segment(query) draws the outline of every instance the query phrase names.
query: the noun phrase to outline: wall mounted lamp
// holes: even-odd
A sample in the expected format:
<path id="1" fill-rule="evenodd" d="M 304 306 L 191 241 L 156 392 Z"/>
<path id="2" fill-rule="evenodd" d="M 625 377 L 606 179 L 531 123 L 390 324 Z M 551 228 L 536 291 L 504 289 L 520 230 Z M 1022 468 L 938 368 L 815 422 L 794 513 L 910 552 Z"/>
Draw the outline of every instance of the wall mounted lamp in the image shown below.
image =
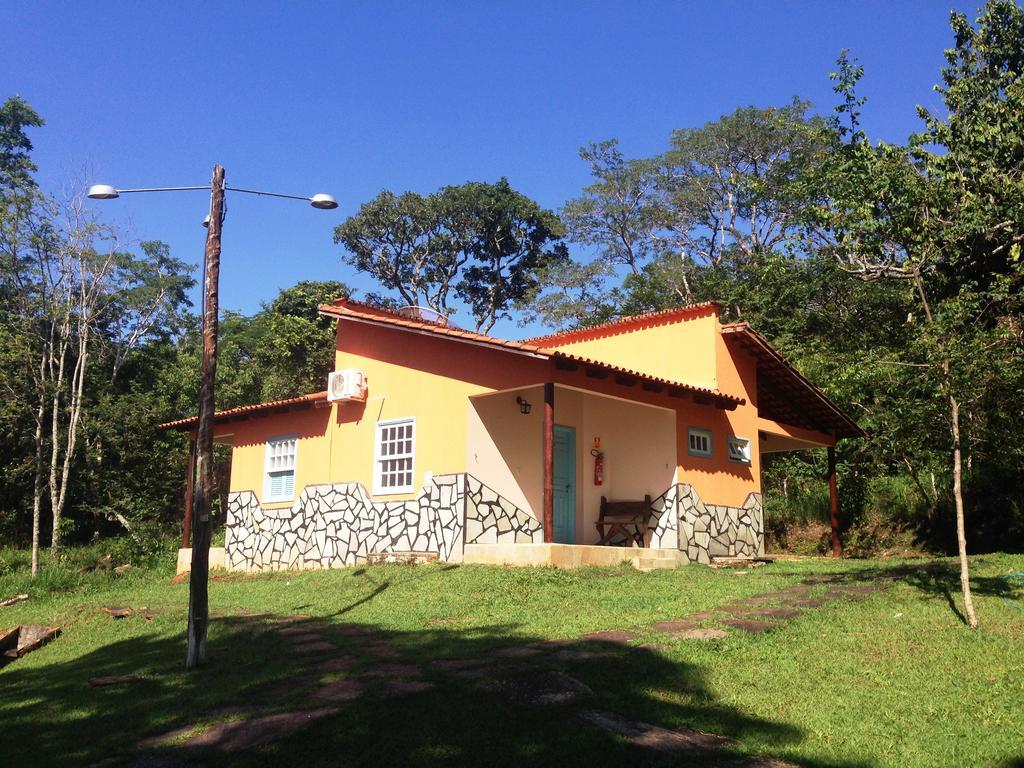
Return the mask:
<path id="1" fill-rule="evenodd" d="M 523 415 L 528 415 L 531 411 L 533 405 L 520 396 L 517 396 L 516 401 L 519 407 L 520 411 Z"/>

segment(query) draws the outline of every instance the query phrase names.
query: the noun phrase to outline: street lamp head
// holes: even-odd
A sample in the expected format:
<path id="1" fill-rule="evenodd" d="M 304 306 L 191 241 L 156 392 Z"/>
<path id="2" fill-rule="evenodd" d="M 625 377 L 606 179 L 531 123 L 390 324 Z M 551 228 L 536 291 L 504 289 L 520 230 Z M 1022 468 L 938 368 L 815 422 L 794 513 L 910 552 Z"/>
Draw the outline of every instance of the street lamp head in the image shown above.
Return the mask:
<path id="1" fill-rule="evenodd" d="M 205 228 L 209 228 L 210 218 L 209 214 L 207 214 L 204 218 L 202 222 L 202 226 Z"/>
<path id="2" fill-rule="evenodd" d="M 102 184 L 97 184 L 90 187 L 86 195 L 91 199 L 115 199 L 119 197 L 118 191 L 113 186 Z"/>
<path id="3" fill-rule="evenodd" d="M 311 205 L 315 208 L 327 210 L 336 209 L 338 206 L 336 199 L 331 195 L 324 193 L 318 193 L 310 198 Z"/>

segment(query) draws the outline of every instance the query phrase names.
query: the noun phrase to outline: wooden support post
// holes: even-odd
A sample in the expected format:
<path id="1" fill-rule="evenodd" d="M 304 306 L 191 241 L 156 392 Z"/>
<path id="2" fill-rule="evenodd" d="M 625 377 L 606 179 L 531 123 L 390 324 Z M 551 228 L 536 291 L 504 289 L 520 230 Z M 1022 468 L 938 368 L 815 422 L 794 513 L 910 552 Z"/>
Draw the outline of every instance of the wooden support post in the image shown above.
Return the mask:
<path id="1" fill-rule="evenodd" d="M 211 509 L 215 484 L 213 461 L 213 423 L 217 354 L 219 265 L 221 252 L 221 236 L 224 211 L 224 167 L 215 164 L 211 184 L 211 202 L 204 260 L 204 292 L 202 334 L 202 361 L 197 432 L 197 476 L 194 505 L 187 640 L 186 669 L 195 669 L 205 661 L 209 609 L 208 600 L 209 550 L 212 532 Z"/>
<path id="2" fill-rule="evenodd" d="M 554 503 L 553 494 L 554 455 L 553 451 L 554 435 L 554 386 L 552 382 L 544 383 L 543 453 L 543 536 L 545 544 L 553 542 L 554 517 L 553 512 Z"/>
<path id="3" fill-rule="evenodd" d="M 183 524 L 182 539 L 182 548 L 190 548 L 193 509 L 193 499 L 196 462 L 196 444 L 195 437 L 190 435 L 187 461 Z"/>
<path id="4" fill-rule="evenodd" d="M 834 446 L 827 449 L 828 455 L 828 479 L 830 502 L 830 517 L 832 552 L 832 557 L 839 558 L 842 554 L 842 548 L 839 533 L 840 520 L 839 515 L 839 501 L 836 470 L 836 455 Z"/>

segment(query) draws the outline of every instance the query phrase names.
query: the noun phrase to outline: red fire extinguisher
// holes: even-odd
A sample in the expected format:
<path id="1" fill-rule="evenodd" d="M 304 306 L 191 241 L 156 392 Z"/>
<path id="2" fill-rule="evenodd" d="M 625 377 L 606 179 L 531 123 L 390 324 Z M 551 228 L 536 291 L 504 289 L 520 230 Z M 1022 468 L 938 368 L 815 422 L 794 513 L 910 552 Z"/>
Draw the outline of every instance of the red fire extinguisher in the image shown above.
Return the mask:
<path id="1" fill-rule="evenodd" d="M 599 486 L 603 485 L 603 453 L 597 449 L 592 449 L 591 453 L 595 460 L 594 463 L 594 485 Z"/>

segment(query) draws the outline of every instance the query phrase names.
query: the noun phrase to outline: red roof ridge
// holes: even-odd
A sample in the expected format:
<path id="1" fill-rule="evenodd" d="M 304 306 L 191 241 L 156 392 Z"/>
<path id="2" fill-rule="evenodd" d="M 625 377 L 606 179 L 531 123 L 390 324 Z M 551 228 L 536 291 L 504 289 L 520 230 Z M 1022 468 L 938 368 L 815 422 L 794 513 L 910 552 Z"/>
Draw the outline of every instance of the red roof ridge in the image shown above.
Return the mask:
<path id="1" fill-rule="evenodd" d="M 722 306 L 718 301 L 708 301 L 635 315 L 627 316 L 614 320 L 588 327 L 558 332 L 525 340 L 528 343 L 560 343 L 597 332 L 600 336 L 604 331 L 610 331 L 623 326 L 642 323 L 651 320 L 668 320 L 685 315 L 697 310 L 712 309 L 720 310 Z"/>

